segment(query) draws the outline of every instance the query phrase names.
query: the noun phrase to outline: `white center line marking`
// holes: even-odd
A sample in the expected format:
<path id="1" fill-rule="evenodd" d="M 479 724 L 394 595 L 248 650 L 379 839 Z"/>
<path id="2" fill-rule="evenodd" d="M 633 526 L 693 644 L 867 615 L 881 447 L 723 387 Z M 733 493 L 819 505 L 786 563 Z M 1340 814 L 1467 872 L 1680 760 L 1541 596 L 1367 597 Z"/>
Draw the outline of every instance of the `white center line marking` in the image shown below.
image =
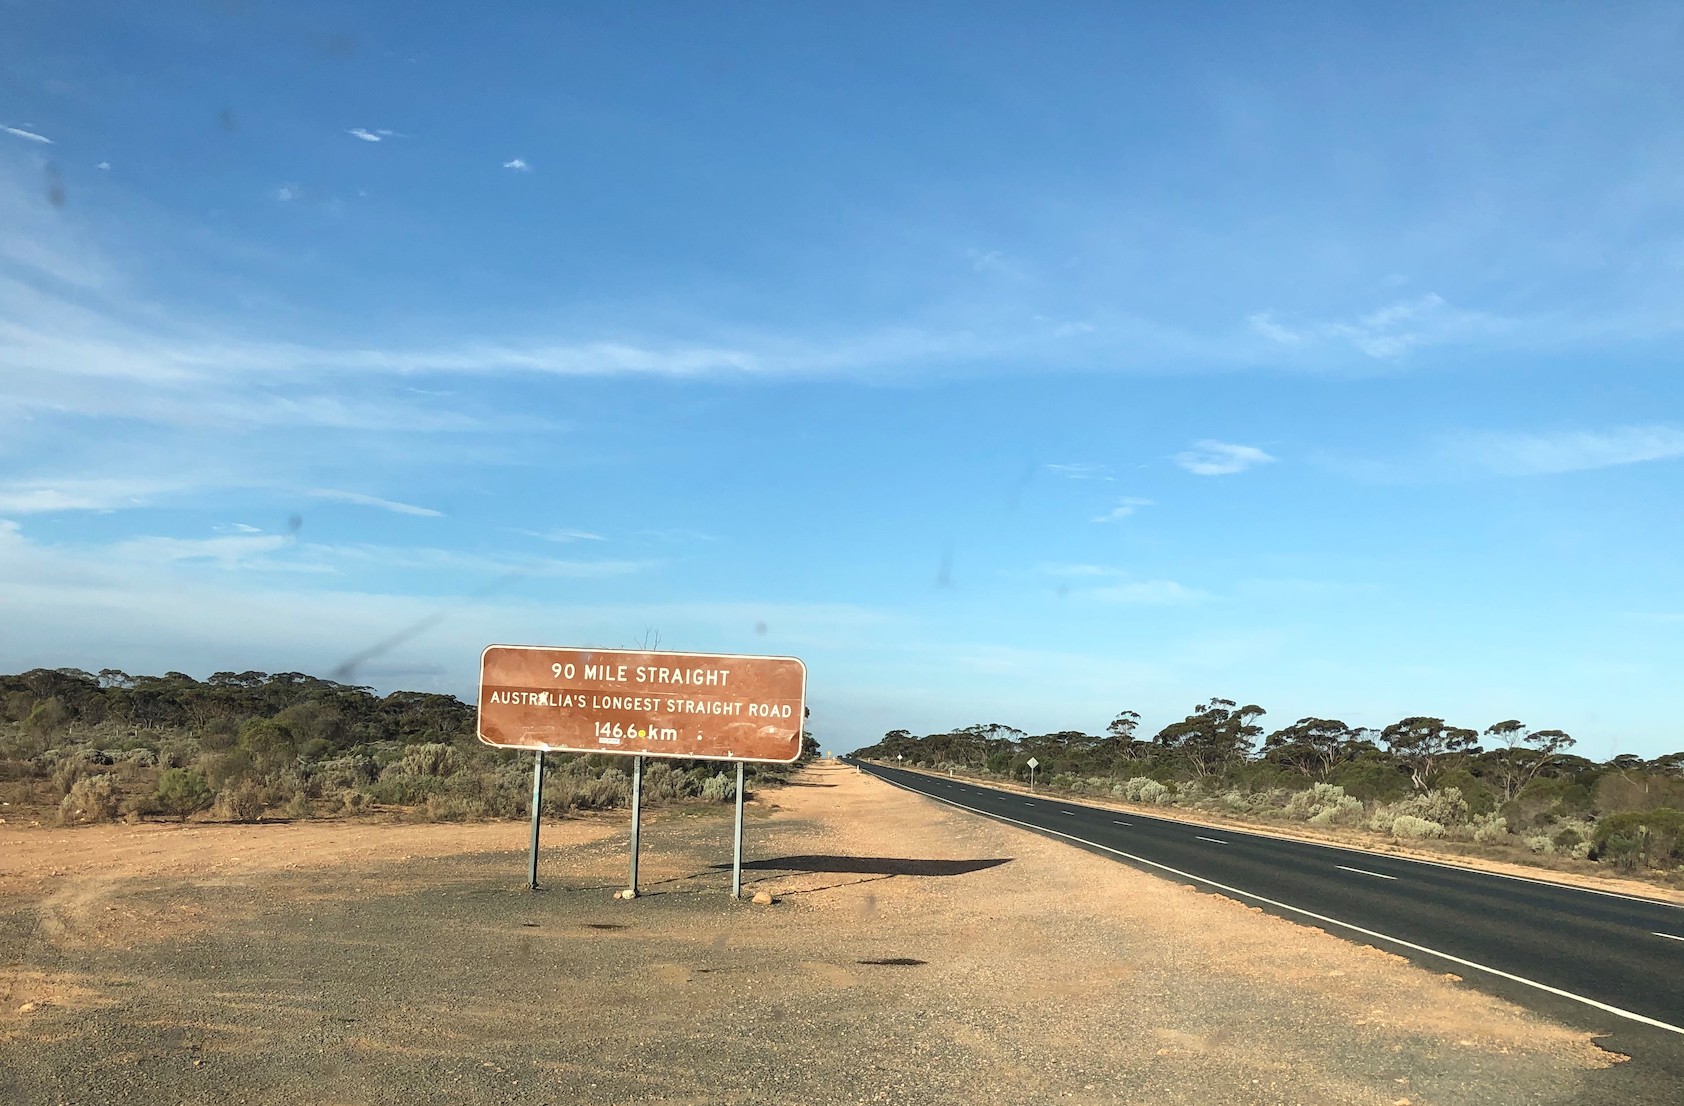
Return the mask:
<path id="1" fill-rule="evenodd" d="M 1200 835 L 1196 835 L 1196 839 L 1213 843 L 1226 844 L 1229 842 L 1223 840 L 1211 838 Z"/>
<path id="2" fill-rule="evenodd" d="M 1367 870 L 1341 865 L 1336 865 L 1340 869 L 1351 872 L 1389 880 L 1396 880 L 1397 877 Z"/>
<path id="3" fill-rule="evenodd" d="M 1143 857 L 1055 830 L 1043 829 L 983 810 L 937 799 L 981 816 L 1075 841 L 1210 887 L 1373 938 L 1429 955 L 1595 1008 L 1610 1014 L 1684 1036 L 1684 1027 L 1675 1025 L 1512 973 L 1289 904 L 1183 871 Z M 918 794 L 915 790 L 886 777 L 878 777 L 891 785 Z"/>
<path id="4" fill-rule="evenodd" d="M 1651 931 L 1657 936 L 1679 941 L 1684 942 L 1684 936 L 1680 936 L 1672 934 L 1664 933 L 1657 931 Z"/>
<path id="5" fill-rule="evenodd" d="M 1132 826 L 1132 823 L 1130 822 L 1119 820 L 1113 820 L 1113 824 L 1121 825 L 1126 826 Z"/>
<path id="6" fill-rule="evenodd" d="M 1061 810 L 1061 814 L 1062 813 L 1068 816 L 1075 816 L 1075 812 L 1067 810 Z"/>

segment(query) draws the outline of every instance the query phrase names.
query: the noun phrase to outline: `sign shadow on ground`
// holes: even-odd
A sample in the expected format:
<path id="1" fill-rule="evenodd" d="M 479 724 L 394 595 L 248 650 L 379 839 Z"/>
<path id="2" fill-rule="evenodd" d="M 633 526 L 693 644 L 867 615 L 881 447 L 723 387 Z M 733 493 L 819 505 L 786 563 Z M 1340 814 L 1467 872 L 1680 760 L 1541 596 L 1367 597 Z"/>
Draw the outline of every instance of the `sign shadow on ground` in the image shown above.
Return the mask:
<path id="1" fill-rule="evenodd" d="M 960 876 L 1010 863 L 1015 858 L 957 859 L 932 859 L 848 856 L 844 855 L 796 855 L 744 862 L 744 870 L 891 876 Z M 728 865 L 714 865 L 716 869 Z"/>

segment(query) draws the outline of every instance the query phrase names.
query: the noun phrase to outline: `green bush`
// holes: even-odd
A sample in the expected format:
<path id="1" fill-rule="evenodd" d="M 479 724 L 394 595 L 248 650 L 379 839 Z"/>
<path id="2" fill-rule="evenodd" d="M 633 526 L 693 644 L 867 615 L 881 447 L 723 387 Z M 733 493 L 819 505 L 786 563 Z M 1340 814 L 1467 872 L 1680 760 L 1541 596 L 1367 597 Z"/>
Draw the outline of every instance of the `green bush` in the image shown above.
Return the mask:
<path id="1" fill-rule="evenodd" d="M 170 768 L 161 773 L 154 797 L 160 811 L 184 819 L 189 815 L 209 808 L 214 800 L 214 793 L 203 775 L 195 771 L 179 768 Z"/>
<path id="2" fill-rule="evenodd" d="M 23 722 L 24 733 L 37 738 L 51 737 L 61 732 L 72 717 L 69 709 L 59 698 L 53 697 L 37 703 Z"/>
<path id="3" fill-rule="evenodd" d="M 1669 807 L 1642 811 L 1631 811 L 1607 816 L 1597 825 L 1592 857 L 1626 870 L 1635 870 L 1642 867 L 1669 868 L 1684 860 L 1684 811 Z"/>
<path id="4" fill-rule="evenodd" d="M 227 751 L 209 754 L 201 758 L 199 765 L 207 781 L 214 790 L 220 792 L 256 774 L 258 768 L 249 753 L 241 749 L 232 749 Z"/>
<path id="5" fill-rule="evenodd" d="M 286 726 L 271 719 L 256 718 L 245 723 L 240 729 L 240 744 L 255 763 L 259 771 L 266 773 L 277 770 L 292 761 L 296 755 L 297 742 L 294 736 Z"/>
<path id="6" fill-rule="evenodd" d="M 1388 802 L 1407 795 L 1411 789 L 1408 775 L 1400 770 L 1394 761 L 1375 755 L 1368 755 L 1338 766 L 1331 775 L 1330 782 L 1343 787 L 1346 793 L 1364 802 Z"/>

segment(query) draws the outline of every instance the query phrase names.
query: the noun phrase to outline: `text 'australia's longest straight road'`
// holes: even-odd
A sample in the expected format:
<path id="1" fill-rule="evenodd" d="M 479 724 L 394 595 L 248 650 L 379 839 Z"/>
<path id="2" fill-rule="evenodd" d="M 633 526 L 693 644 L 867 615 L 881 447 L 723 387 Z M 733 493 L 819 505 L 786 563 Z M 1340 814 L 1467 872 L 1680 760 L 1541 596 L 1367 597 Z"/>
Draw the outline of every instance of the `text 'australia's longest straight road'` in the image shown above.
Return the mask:
<path id="1" fill-rule="evenodd" d="M 478 731 L 480 740 L 496 747 L 694 758 L 787 762 L 799 758 L 804 714 L 805 666 L 796 658 L 494 645 L 482 653 Z"/>

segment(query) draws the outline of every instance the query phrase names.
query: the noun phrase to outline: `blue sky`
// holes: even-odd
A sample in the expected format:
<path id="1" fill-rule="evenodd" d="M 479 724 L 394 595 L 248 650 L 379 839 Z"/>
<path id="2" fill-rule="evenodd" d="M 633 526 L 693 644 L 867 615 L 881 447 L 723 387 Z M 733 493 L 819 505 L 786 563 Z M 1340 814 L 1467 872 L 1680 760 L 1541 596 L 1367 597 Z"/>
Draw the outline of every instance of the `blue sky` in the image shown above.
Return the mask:
<path id="1" fill-rule="evenodd" d="M 1684 660 L 1680 479 L 1684 474 L 1684 14 L 1675 6 L 1179 6 L 1157 13 L 1084 5 L 525 5 L 476 15 L 456 6 L 202 4 L 5 4 L 0 64 L 0 667 L 330 671 L 410 626 L 419 629 L 345 674 L 358 683 L 470 693 L 487 642 L 791 653 L 808 661 L 814 730 L 832 747 L 981 721 L 1096 731 L 1125 707 L 1156 728 L 1212 694 L 1261 703 L 1276 726 L 1311 712 L 1375 726 L 1421 712 L 1480 728 L 1508 716 L 1573 731 L 1589 756 L 1683 748 L 1674 692 Z"/>

